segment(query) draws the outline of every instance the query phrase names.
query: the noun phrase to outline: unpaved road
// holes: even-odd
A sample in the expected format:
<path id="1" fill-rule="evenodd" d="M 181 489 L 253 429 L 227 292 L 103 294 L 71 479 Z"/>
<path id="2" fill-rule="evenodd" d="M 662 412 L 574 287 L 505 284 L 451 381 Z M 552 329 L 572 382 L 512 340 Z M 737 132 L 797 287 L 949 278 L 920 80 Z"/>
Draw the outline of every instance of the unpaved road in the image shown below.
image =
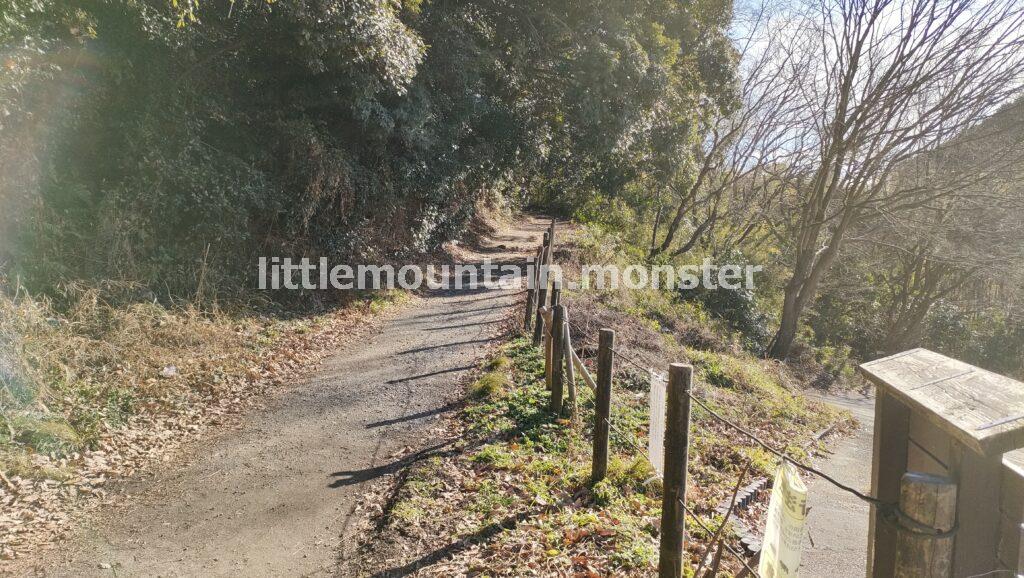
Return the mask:
<path id="1" fill-rule="evenodd" d="M 317 576 L 334 574 L 340 555 L 356 541 L 349 531 L 354 506 L 367 484 L 401 468 L 406 460 L 396 457 L 405 447 L 430 448 L 430 429 L 462 394 L 459 382 L 479 361 L 517 295 L 513 289 L 440 290 L 419 298 L 385 320 L 379 330 L 337 352 L 305 380 L 276 395 L 265 407 L 245 417 L 240 429 L 214 436 L 208 443 L 192 444 L 187 453 L 145 479 L 126 485 L 117 505 L 73 536 L 66 545 L 29 564 L 24 573 L 52 576 Z M 521 259 L 538 245 L 545 223 L 529 218 L 511 230 L 501 231 L 476 252 L 466 252 L 466 262 L 488 257 L 499 262 Z"/>

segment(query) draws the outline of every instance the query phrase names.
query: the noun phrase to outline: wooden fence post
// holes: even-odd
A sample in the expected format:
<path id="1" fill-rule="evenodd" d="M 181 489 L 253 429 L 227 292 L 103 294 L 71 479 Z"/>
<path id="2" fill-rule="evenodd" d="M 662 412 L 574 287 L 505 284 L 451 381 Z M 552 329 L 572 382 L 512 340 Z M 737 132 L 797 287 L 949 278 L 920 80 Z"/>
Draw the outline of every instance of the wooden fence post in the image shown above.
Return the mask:
<path id="1" fill-rule="evenodd" d="M 552 319 L 552 353 L 551 357 L 552 365 L 551 394 L 549 410 L 558 417 L 562 412 L 564 393 L 564 380 L 563 365 L 564 355 L 563 346 L 565 315 L 565 307 L 559 304 L 554 307 Z"/>
<path id="2" fill-rule="evenodd" d="M 923 526 L 946 533 L 954 527 L 956 518 L 957 485 L 948 477 L 907 471 L 901 478 L 899 508 L 905 515 Z M 901 527 L 897 529 L 895 571 L 895 578 L 949 578 L 952 574 L 954 536 L 950 535 L 939 538 Z"/>
<path id="3" fill-rule="evenodd" d="M 535 266 L 531 280 L 530 280 L 535 290 L 541 285 L 540 280 L 541 265 L 543 265 L 545 254 L 545 247 L 542 243 L 536 251 L 535 260 Z M 540 307 L 540 304 L 536 305 Z"/>
<path id="4" fill-rule="evenodd" d="M 550 239 L 550 232 L 544 232 L 543 237 L 541 248 L 541 265 L 545 265 L 550 263 L 550 257 L 551 259 L 550 250 L 551 246 Z M 538 274 L 538 280 L 541 276 L 541 272 L 539 269 Z"/>
<path id="5" fill-rule="evenodd" d="M 572 344 L 568 311 L 566 309 L 565 316 L 565 321 L 563 325 L 563 339 L 562 348 L 564 352 L 566 375 L 566 385 L 567 395 L 570 411 L 570 419 L 575 423 L 578 416 L 578 408 L 576 386 L 576 375 L 572 357 L 573 357 L 573 344 Z"/>
<path id="6" fill-rule="evenodd" d="M 541 344 L 541 340 L 544 334 L 544 321 L 541 315 L 540 309 L 545 305 L 545 301 L 547 297 L 547 288 L 546 283 L 544 285 L 540 285 L 537 292 L 537 308 L 533 338 L 533 345 L 537 346 Z"/>
<path id="7" fill-rule="evenodd" d="M 526 269 L 523 276 L 527 283 L 525 308 L 524 330 L 528 335 L 532 327 L 532 323 L 534 315 L 535 291 L 534 284 L 530 278 L 531 268 L 535 262 L 534 258 L 530 257 L 527 261 Z"/>
<path id="8" fill-rule="evenodd" d="M 666 404 L 666 419 L 664 469 L 664 484 L 662 508 L 659 568 L 659 578 L 681 578 L 683 574 L 683 562 L 685 542 L 685 511 L 683 506 L 685 502 L 689 439 L 690 413 L 690 393 L 692 381 L 692 366 L 675 363 L 670 365 Z"/>
<path id="9" fill-rule="evenodd" d="M 546 272 L 546 262 L 548 257 L 549 241 L 549 233 L 545 231 L 543 242 L 540 249 L 540 255 L 534 284 L 537 288 L 536 308 L 538 312 L 535 318 L 535 324 L 533 338 L 533 345 L 536 346 L 541 343 L 543 327 L 543 320 L 540 316 L 539 311 L 540 307 L 544 306 L 546 299 L 548 282 Z"/>
<path id="10" fill-rule="evenodd" d="M 545 279 L 549 273 L 553 262 L 554 242 L 554 234 L 553 223 L 552 228 L 547 232 L 544 233 L 544 244 L 545 248 L 543 261 L 544 265 Z"/>
<path id="11" fill-rule="evenodd" d="M 597 483 L 604 479 L 607 473 L 608 463 L 611 395 L 612 391 L 613 354 L 615 333 L 612 329 L 602 328 L 599 333 L 595 402 L 594 440 L 592 470 L 592 483 Z"/>
<path id="12" fill-rule="evenodd" d="M 548 246 L 553 248 L 555 238 L 556 222 L 553 217 L 549 226 L 548 235 Z M 550 259 L 548 260 L 549 264 L 550 264 Z"/>
<path id="13" fill-rule="evenodd" d="M 552 316 L 552 326 L 546 328 L 546 332 L 547 338 L 545 352 L 546 365 L 545 380 L 546 386 L 549 391 L 552 390 L 553 382 L 553 373 L 556 361 L 553 355 L 553 350 L 555 335 L 555 326 L 553 322 L 553 317 L 555 309 L 560 303 L 560 298 L 561 286 L 559 281 L 552 281 L 552 285 L 550 293 L 550 302 L 548 308 Z"/>

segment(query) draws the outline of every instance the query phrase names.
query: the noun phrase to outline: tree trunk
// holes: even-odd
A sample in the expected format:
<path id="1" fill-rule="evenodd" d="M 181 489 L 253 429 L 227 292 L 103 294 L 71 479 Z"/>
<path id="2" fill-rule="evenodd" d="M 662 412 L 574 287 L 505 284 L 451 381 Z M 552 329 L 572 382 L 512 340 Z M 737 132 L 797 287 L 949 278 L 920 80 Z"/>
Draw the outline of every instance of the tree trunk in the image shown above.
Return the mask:
<path id="1" fill-rule="evenodd" d="M 708 216 L 697 228 L 692 234 L 688 241 L 679 249 L 673 252 L 673 256 L 677 256 L 685 254 L 690 251 L 712 226 L 717 219 L 717 207 L 715 207 Z"/>
<path id="2" fill-rule="evenodd" d="M 779 328 L 771 343 L 768 354 L 771 358 L 784 359 L 789 355 L 797 333 L 799 319 L 801 314 L 797 306 L 798 300 L 799 286 L 792 282 L 786 287 L 782 315 Z"/>
<path id="3" fill-rule="evenodd" d="M 658 203 L 658 207 L 654 224 L 650 243 L 649 254 L 652 255 L 656 252 L 658 232 L 660 228 L 664 207 L 660 201 L 660 196 L 659 194 Z"/>
<path id="4" fill-rule="evenodd" d="M 893 325 L 888 332 L 883 349 L 886 355 L 898 353 L 917 345 L 923 332 L 924 322 L 934 302 L 930 299 L 918 304 L 913 312 Z"/>
<path id="5" fill-rule="evenodd" d="M 663 241 L 660 245 L 656 245 L 652 247 L 649 253 L 649 258 L 653 258 L 669 249 L 674 239 L 676 233 L 685 215 L 686 210 L 689 205 L 687 199 L 682 199 L 678 204 L 675 215 L 671 222 L 669 223 L 666 235 Z"/>
<path id="6" fill-rule="evenodd" d="M 806 249 L 798 254 L 793 276 L 786 287 L 782 314 L 779 329 L 771 344 L 769 356 L 776 359 L 785 359 L 790 355 L 799 327 L 799 322 L 806 307 L 815 297 L 820 282 L 838 255 L 848 229 L 851 223 L 855 222 L 857 215 L 856 210 L 851 208 L 844 214 L 842 219 L 831 234 L 825 247 L 813 253 Z M 815 236 L 807 236 L 813 241 Z"/>

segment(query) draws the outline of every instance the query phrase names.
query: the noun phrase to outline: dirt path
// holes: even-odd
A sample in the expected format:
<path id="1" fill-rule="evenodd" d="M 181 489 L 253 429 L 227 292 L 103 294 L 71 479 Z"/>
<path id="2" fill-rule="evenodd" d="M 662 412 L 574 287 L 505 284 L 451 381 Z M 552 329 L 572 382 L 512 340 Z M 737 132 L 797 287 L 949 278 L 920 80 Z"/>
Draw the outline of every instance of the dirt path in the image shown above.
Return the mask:
<path id="1" fill-rule="evenodd" d="M 810 512 L 808 518 L 799 575 L 814 578 L 845 578 L 865 576 L 868 529 L 869 506 L 850 494 L 819 478 L 812 478 L 808 483 Z M 865 493 L 870 492 L 874 407 L 874 399 L 853 392 L 843 395 L 816 396 L 823 401 L 851 412 L 859 422 L 859 428 L 849 436 L 842 438 L 833 449 L 833 455 L 817 460 L 815 465 L 831 476 Z"/>
<path id="2" fill-rule="evenodd" d="M 194 444 L 177 462 L 125 487 L 118 505 L 80 532 L 59 552 L 53 552 L 26 569 L 45 576 L 317 576 L 333 574 L 340 555 L 355 542 L 349 531 L 353 510 L 367 483 L 400 469 L 408 460 L 396 456 L 430 446 L 431 428 L 462 394 L 457 382 L 476 366 L 517 295 L 509 288 L 433 292 L 412 302 L 383 323 L 379 330 L 333 355 L 309 377 L 270 401 L 265 408 L 246 417 L 240 429 L 217 436 L 204 445 Z M 520 259 L 539 242 L 544 222 L 529 220 L 486 241 L 479 250 L 462 255 L 466 262 L 488 257 L 497 262 Z"/>

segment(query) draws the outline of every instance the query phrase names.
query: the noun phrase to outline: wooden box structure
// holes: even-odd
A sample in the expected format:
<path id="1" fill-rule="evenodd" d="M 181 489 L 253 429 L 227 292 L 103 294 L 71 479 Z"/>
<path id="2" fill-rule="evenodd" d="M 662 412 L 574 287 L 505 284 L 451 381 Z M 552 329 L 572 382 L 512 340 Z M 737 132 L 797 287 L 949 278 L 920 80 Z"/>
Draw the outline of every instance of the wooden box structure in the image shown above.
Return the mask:
<path id="1" fill-rule="evenodd" d="M 877 387 L 872 473 L 872 495 L 887 503 L 899 502 L 901 476 L 908 471 L 949 476 L 957 485 L 956 515 L 957 527 L 954 542 L 952 576 L 963 577 L 1001 570 L 1018 573 L 1019 546 L 1024 508 L 1024 452 L 1012 451 L 1024 447 L 1024 383 L 1002 376 L 925 349 L 914 349 L 860 365 L 860 372 Z M 871 509 L 867 576 L 888 577 L 894 573 L 897 528 L 875 506 Z"/>

